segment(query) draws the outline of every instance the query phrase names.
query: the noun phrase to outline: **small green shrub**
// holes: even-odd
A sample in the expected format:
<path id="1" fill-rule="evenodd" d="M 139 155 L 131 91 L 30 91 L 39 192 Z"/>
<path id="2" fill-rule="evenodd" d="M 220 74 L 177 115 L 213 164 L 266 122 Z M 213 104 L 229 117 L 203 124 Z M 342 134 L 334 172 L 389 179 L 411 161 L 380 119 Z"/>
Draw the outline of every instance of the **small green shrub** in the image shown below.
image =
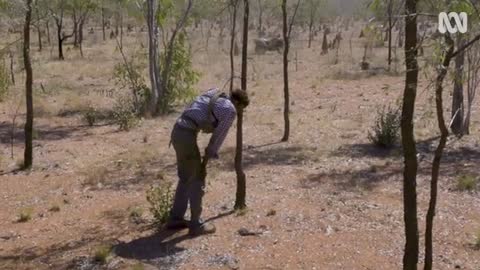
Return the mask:
<path id="1" fill-rule="evenodd" d="M 147 192 L 147 197 L 146 195 L 147 200 L 150 204 L 150 210 L 154 217 L 154 223 L 158 225 L 164 224 L 168 220 L 169 216 L 169 212 L 172 204 L 173 195 L 172 188 L 171 184 L 165 184 L 161 186 L 152 186 Z"/>
<path id="2" fill-rule="evenodd" d="M 114 106 L 113 111 L 113 116 L 114 122 L 118 125 L 120 130 L 128 131 L 139 124 L 139 118 L 134 106 L 131 98 L 123 96 L 123 97 L 118 98 Z"/>
<path id="3" fill-rule="evenodd" d="M 136 114 L 140 115 L 146 113 L 148 103 L 150 99 L 150 93 L 151 91 L 145 82 L 144 76 L 142 74 L 143 69 L 146 65 L 146 58 L 142 48 L 131 56 L 130 60 L 124 61 L 115 65 L 113 75 L 117 86 L 118 86 L 122 89 L 127 89 L 132 92 L 131 98 L 133 107 Z"/>
<path id="4" fill-rule="evenodd" d="M 398 108 L 394 108 L 390 107 L 384 107 L 377 112 L 377 117 L 374 125 L 368 136 L 369 139 L 375 146 L 383 148 L 392 148 L 397 142 L 399 138 L 399 132 L 400 128 L 401 118 L 400 110 Z"/>
<path id="5" fill-rule="evenodd" d="M 129 220 L 132 222 L 137 224 L 142 223 L 143 209 L 139 207 L 133 207 L 129 209 L 130 213 L 129 214 Z"/>
<path id="6" fill-rule="evenodd" d="M 96 109 L 92 107 L 88 107 L 88 109 L 84 112 L 83 116 L 83 120 L 91 127 L 92 126 L 97 122 L 99 115 L 99 114 Z"/>
<path id="7" fill-rule="evenodd" d="M 478 179 L 474 176 L 470 175 L 461 175 L 457 180 L 457 190 L 462 191 L 471 191 L 476 190 L 477 186 Z"/>
<path id="8" fill-rule="evenodd" d="M 17 220 L 18 222 L 22 223 L 30 221 L 32 218 L 33 210 L 30 208 L 26 208 L 28 209 L 23 209 L 20 213 Z"/>
<path id="9" fill-rule="evenodd" d="M 177 104 L 191 101 L 195 96 L 195 91 L 194 87 L 199 79 L 199 73 L 193 69 L 192 58 L 188 44 L 187 35 L 183 33 L 179 33 L 178 37 L 173 45 L 171 62 L 169 72 L 168 74 L 165 73 L 167 65 L 167 60 L 168 50 L 164 50 L 160 55 L 160 69 L 163 71 L 161 75 L 166 84 L 166 88 L 167 90 L 163 97 L 159 100 L 159 111 L 163 113 L 167 113 Z"/>
<path id="10" fill-rule="evenodd" d="M 94 260 L 99 263 L 102 264 L 103 264 L 107 263 L 112 250 L 111 246 L 105 245 L 101 245 L 103 246 L 99 246 L 95 251 L 94 256 Z"/>

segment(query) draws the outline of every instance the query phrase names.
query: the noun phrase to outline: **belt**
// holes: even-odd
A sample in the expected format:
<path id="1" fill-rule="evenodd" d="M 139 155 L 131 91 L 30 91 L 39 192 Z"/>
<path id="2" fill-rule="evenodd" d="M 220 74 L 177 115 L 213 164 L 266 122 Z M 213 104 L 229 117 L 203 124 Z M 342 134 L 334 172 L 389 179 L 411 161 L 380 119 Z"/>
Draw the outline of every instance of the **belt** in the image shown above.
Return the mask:
<path id="1" fill-rule="evenodd" d="M 199 131 L 197 123 L 191 118 L 190 117 L 182 116 L 179 118 L 178 118 L 175 124 L 175 126 L 183 130 L 187 130 L 190 131 L 197 133 Z"/>
<path id="2" fill-rule="evenodd" d="M 198 134 L 198 130 L 197 128 L 192 128 L 182 125 L 182 120 L 185 121 L 191 122 L 195 127 L 197 127 L 197 125 L 193 119 L 184 117 L 183 116 L 179 118 L 178 118 L 174 126 L 174 130 L 176 128 L 182 129 L 180 130 L 188 131 L 193 133 Z M 168 145 L 169 149 L 172 143 L 172 137 L 169 142 L 169 147 Z"/>

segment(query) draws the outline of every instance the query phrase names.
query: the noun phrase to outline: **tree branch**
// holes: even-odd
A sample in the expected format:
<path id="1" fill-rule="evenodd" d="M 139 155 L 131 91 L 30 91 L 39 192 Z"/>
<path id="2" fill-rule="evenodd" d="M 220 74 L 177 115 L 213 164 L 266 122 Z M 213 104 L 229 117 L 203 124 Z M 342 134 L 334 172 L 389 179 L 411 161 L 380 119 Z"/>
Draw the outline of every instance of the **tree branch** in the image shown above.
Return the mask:
<path id="1" fill-rule="evenodd" d="M 295 16 L 296 18 L 297 13 L 300 3 L 301 0 L 297 0 L 299 1 L 297 3 L 293 14 L 289 25 L 288 36 L 288 38 L 290 38 L 293 25 L 295 21 Z"/>
<path id="2" fill-rule="evenodd" d="M 452 54 L 452 58 L 456 57 L 457 55 L 463 51 L 468 49 L 470 47 L 476 42 L 479 40 L 480 40 L 480 34 L 476 34 L 478 35 L 476 36 L 471 40 L 470 41 L 459 48 Z"/>

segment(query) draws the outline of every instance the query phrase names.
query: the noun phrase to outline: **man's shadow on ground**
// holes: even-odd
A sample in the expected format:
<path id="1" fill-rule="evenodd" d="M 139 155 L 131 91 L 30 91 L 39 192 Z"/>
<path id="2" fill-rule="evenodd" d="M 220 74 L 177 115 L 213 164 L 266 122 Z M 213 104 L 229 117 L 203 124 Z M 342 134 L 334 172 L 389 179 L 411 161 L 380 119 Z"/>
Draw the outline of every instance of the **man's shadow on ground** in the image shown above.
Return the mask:
<path id="1" fill-rule="evenodd" d="M 169 256 L 171 256 L 186 250 L 185 248 L 176 246 L 180 243 L 188 239 L 192 239 L 194 237 L 189 236 L 186 231 L 170 230 L 162 229 L 151 235 L 139 238 L 126 243 L 121 243 L 113 247 L 116 255 L 123 258 L 139 260 L 153 260 Z M 206 222 L 210 222 L 230 215 L 235 212 L 232 210 L 207 219 Z"/>

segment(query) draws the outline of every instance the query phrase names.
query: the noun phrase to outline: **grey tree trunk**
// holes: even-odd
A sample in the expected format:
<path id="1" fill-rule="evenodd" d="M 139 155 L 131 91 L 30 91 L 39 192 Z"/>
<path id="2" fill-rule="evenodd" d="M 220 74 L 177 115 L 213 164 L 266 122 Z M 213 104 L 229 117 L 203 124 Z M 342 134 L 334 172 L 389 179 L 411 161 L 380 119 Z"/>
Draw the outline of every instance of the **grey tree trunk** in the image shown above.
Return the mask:
<path id="1" fill-rule="evenodd" d="M 156 107 L 160 94 L 160 71 L 159 67 L 158 38 L 158 26 L 155 14 L 157 14 L 158 4 L 157 0 L 147 0 L 147 22 L 148 30 L 149 52 L 149 74 L 151 86 L 150 98 L 148 106 L 148 112 L 153 115 L 156 111 Z"/>
<path id="2" fill-rule="evenodd" d="M 48 45 L 51 45 L 51 41 L 50 32 L 49 22 L 48 17 L 45 22 L 46 30 L 47 39 Z"/>
<path id="3" fill-rule="evenodd" d="M 106 41 L 106 37 L 105 24 L 106 23 L 105 20 L 105 9 L 102 5 L 101 11 L 102 23 L 102 29 L 103 41 Z"/>
<path id="4" fill-rule="evenodd" d="M 465 55 L 465 51 L 459 53 L 455 60 L 455 76 L 453 92 L 452 103 L 452 122 L 451 127 L 452 133 L 457 136 L 461 136 L 463 132 L 464 114 L 464 71 Z M 459 35 L 457 39 L 457 46 L 460 47 L 464 45 L 464 38 Z"/>
<path id="5" fill-rule="evenodd" d="M 32 11 L 32 0 L 26 0 L 26 11 L 24 27 L 23 48 L 24 63 L 26 76 L 25 87 L 26 85 L 26 107 L 27 115 L 26 113 L 25 136 L 24 165 L 24 169 L 32 168 L 33 160 L 33 146 L 32 142 L 33 138 L 33 97 L 32 93 L 33 75 L 30 56 L 30 34 Z"/>
<path id="6" fill-rule="evenodd" d="M 392 60 L 392 38 L 393 18 L 393 0 L 389 0 L 388 5 L 388 25 L 389 23 L 388 30 L 388 70 L 390 71 Z"/>
<path id="7" fill-rule="evenodd" d="M 235 38 L 236 30 L 237 10 L 238 0 L 233 0 L 231 4 L 233 9 L 232 20 L 231 38 L 230 43 L 230 69 L 231 73 L 230 84 L 230 92 L 234 91 L 233 90 L 234 84 L 235 71 L 234 67 L 234 50 L 235 42 L 236 36 Z"/>

